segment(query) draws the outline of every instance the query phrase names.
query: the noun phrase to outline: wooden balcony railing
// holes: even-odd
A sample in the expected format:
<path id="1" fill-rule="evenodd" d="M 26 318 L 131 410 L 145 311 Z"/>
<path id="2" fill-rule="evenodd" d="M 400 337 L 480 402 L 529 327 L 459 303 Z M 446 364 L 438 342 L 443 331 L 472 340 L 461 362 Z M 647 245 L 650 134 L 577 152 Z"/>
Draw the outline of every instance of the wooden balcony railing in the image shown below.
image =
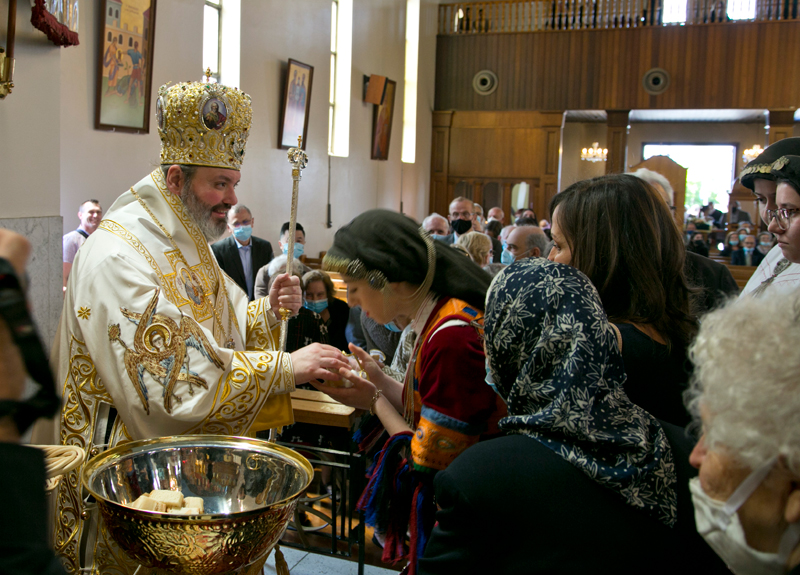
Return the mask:
<path id="1" fill-rule="evenodd" d="M 490 2 L 465 2 L 440 5 L 438 35 L 534 32 L 557 30 L 573 30 L 709 24 L 723 24 L 728 22 L 798 20 L 798 0 L 691 0 L 574 0 L 505 0 Z"/>

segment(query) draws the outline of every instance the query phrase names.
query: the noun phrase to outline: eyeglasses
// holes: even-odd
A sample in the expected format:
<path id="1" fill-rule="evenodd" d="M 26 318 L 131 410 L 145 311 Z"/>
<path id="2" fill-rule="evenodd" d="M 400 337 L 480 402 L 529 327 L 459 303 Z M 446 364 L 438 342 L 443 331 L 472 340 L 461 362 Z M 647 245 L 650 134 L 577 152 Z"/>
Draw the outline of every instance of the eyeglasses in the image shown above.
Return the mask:
<path id="1" fill-rule="evenodd" d="M 247 226 L 251 225 L 252 221 L 253 220 L 243 220 L 243 221 L 235 223 L 234 222 L 231 227 L 238 228 L 242 226 Z"/>
<path id="2" fill-rule="evenodd" d="M 774 217 L 778 225 L 783 231 L 788 230 L 791 218 L 794 214 L 800 211 L 800 209 L 784 209 L 766 210 L 766 220 L 768 225 Z"/>
<path id="3" fill-rule="evenodd" d="M 450 214 L 453 219 L 461 218 L 464 219 L 470 219 L 473 215 L 474 214 L 468 211 L 464 211 L 462 212 L 454 212 Z"/>

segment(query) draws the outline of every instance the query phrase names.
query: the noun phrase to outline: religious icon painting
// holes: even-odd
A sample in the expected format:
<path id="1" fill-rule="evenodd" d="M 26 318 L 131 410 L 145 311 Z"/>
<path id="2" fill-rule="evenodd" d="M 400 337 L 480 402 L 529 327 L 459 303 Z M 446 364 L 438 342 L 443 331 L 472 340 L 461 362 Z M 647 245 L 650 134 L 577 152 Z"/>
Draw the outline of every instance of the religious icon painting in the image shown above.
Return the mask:
<path id="1" fill-rule="evenodd" d="M 396 87 L 396 82 L 387 79 L 382 105 L 374 105 L 373 114 L 373 131 L 372 138 L 371 159 L 384 160 L 388 160 L 390 139 L 391 135 Z"/>
<path id="2" fill-rule="evenodd" d="M 227 118 L 227 108 L 224 102 L 216 98 L 210 98 L 204 105 L 202 111 L 203 122 L 206 127 L 213 130 L 219 130 L 225 125 Z"/>
<path id="3" fill-rule="evenodd" d="M 313 67 L 289 58 L 285 87 L 284 101 L 280 120 L 279 139 L 279 148 L 287 149 L 298 146 L 298 136 L 302 136 L 302 149 L 306 148 L 312 84 L 313 76 Z"/>
<path id="4" fill-rule="evenodd" d="M 156 0 L 101 0 L 103 18 L 100 37 L 95 114 L 95 129 L 140 133 L 149 133 L 153 53 L 153 42 L 155 27 Z M 157 118 L 160 125 L 163 121 L 163 110 L 159 116 L 157 106 Z"/>

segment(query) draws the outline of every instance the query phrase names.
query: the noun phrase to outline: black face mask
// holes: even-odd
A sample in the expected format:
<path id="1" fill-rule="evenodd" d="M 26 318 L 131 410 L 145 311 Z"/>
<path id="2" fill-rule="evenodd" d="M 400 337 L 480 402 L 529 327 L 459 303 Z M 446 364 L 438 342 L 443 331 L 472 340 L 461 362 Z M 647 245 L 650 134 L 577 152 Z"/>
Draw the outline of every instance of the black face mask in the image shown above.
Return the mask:
<path id="1" fill-rule="evenodd" d="M 471 220 L 457 219 L 453 221 L 452 220 L 451 225 L 456 234 L 462 235 L 468 232 L 472 229 L 473 224 Z"/>

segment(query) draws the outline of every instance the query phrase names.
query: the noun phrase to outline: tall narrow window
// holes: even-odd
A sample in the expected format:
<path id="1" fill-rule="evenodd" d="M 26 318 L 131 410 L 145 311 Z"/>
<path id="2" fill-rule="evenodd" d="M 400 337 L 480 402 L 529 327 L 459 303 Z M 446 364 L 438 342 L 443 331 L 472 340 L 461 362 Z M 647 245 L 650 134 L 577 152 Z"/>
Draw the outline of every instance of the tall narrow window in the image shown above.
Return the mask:
<path id="1" fill-rule="evenodd" d="M 329 155 L 347 157 L 349 153 L 349 126 L 350 114 L 352 43 L 352 0 L 331 0 L 331 70 L 329 98 Z"/>
<path id="2" fill-rule="evenodd" d="M 407 0 L 406 15 L 405 71 L 404 86 L 403 131 L 401 161 L 407 163 L 415 163 L 417 104 L 418 69 L 420 17 L 420 0 Z"/>
<path id="3" fill-rule="evenodd" d="M 205 0 L 204 15 L 203 48 L 203 71 L 210 69 L 211 73 L 211 81 L 216 82 L 220 81 L 220 58 L 222 11 L 222 0 Z"/>

